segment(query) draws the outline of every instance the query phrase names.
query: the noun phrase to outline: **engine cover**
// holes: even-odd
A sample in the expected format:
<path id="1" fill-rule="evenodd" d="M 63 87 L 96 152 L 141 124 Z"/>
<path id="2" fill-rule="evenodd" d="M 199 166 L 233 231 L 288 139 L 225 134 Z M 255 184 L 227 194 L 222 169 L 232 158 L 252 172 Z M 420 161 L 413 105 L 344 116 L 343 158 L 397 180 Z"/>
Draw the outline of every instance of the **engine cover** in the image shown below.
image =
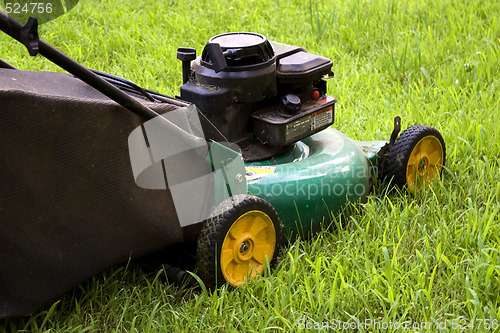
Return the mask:
<path id="1" fill-rule="evenodd" d="M 322 77 L 331 74 L 332 61 L 327 58 L 308 53 L 302 48 L 268 41 L 266 37 L 257 33 L 236 32 L 219 35 L 210 38 L 201 55 L 195 59 L 195 49 L 192 54 L 193 61 L 183 74 L 185 82 L 180 89 L 180 98 L 195 104 L 229 141 L 239 144 L 243 149 L 245 160 L 265 159 L 269 153 L 255 154 L 255 149 L 244 149 L 249 145 L 260 145 L 278 147 L 284 147 L 324 129 L 334 123 L 334 109 L 335 99 L 326 95 L 326 82 Z M 179 56 L 179 52 L 184 52 L 190 49 L 183 48 L 178 50 L 178 58 L 189 64 L 189 58 Z M 253 151 L 252 156 L 245 155 L 245 151 Z"/>

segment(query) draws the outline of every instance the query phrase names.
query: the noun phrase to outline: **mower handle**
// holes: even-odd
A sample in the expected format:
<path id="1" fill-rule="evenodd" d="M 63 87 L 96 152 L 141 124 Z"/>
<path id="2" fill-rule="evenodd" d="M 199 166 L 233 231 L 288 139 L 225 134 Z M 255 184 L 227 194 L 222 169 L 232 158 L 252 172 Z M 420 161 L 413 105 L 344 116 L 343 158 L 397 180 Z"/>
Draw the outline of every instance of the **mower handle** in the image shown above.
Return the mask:
<path id="1" fill-rule="evenodd" d="M 204 138 L 199 137 L 187 132 L 138 101 L 105 80 L 54 47 L 39 38 L 37 29 L 38 25 L 36 18 L 31 16 L 26 25 L 24 25 L 0 10 L 0 29 L 7 34 L 27 47 L 30 55 L 34 56 L 38 53 L 97 90 L 128 110 L 148 120 L 156 117 L 160 118 L 163 125 L 170 135 L 179 137 L 196 145 L 206 145 L 207 143 Z"/>
<path id="2" fill-rule="evenodd" d="M 39 53 L 49 60 L 77 77 L 130 111 L 147 119 L 150 119 L 160 115 L 159 114 L 142 104 L 103 79 L 91 71 L 57 49 L 39 38 L 37 30 L 38 24 L 36 18 L 31 15 L 27 23 L 24 27 L 21 23 L 4 12 L 0 10 L 0 30 L 26 46 L 31 56 L 33 56 Z"/>

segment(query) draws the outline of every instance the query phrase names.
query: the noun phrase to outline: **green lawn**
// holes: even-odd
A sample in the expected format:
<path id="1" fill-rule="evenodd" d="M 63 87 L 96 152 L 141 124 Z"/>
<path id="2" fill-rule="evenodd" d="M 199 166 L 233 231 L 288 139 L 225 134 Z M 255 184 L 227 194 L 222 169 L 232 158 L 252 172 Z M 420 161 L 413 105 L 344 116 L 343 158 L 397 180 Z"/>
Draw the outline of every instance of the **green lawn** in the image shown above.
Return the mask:
<path id="1" fill-rule="evenodd" d="M 124 77 L 150 89 L 171 95 L 176 94 L 181 83 L 181 64 L 176 58 L 177 46 L 196 47 L 199 52 L 210 36 L 227 31 L 254 31 L 265 35 L 271 40 L 302 46 L 309 51 L 332 59 L 335 79 L 329 81 L 329 94 L 338 98 L 335 128 L 357 140 L 383 140 L 389 138 L 394 116 L 401 115 L 404 128 L 417 123 L 435 127 L 443 134 L 447 147 L 447 159 L 442 181 L 436 182 L 429 190 L 414 196 L 404 192 L 388 193 L 381 187 L 340 224 L 338 216 L 332 216 L 334 226 L 309 239 L 300 239 L 285 245 L 276 268 L 254 283 L 235 290 L 224 287 L 211 292 L 182 288 L 164 281 L 162 273 L 152 274 L 131 266 L 117 268 L 89 280 L 54 303 L 27 317 L 0 320 L 0 332 L 206 332 L 301 331 L 303 327 L 330 326 L 331 330 L 350 322 L 352 332 L 404 331 L 393 324 L 407 322 L 418 328 L 425 322 L 431 323 L 416 332 L 435 332 L 440 324 L 443 332 L 462 332 L 457 324 L 475 325 L 464 330 L 494 332 L 484 328 L 486 323 L 500 327 L 500 103 L 500 2 L 495 0 L 432 0 L 428 1 L 362 0 L 292 0 L 170 0 L 166 1 L 146 0 L 82 0 L 70 13 L 40 27 L 41 37 L 86 66 Z M 29 58 L 23 46 L 0 34 L 0 57 L 19 68 L 33 70 L 60 70 L 43 58 Z M 367 324 L 370 319 L 374 325 L 354 327 L 355 323 Z"/>

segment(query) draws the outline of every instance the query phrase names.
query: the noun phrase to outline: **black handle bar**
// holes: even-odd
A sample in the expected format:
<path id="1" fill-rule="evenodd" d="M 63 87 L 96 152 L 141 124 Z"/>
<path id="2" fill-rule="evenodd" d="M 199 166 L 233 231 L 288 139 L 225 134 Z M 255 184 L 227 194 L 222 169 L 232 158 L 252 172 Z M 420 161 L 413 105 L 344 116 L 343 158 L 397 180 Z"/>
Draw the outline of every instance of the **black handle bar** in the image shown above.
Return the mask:
<path id="1" fill-rule="evenodd" d="M 4 12 L 0 10 L 0 30 L 26 46 L 30 54 L 34 56 L 38 53 L 91 86 L 122 106 L 138 115 L 148 119 L 158 116 L 159 114 L 144 105 L 97 75 L 43 40 L 39 39 L 37 30 L 38 24 L 36 18 L 30 17 L 27 24 L 23 25 L 18 21 L 8 15 Z"/>

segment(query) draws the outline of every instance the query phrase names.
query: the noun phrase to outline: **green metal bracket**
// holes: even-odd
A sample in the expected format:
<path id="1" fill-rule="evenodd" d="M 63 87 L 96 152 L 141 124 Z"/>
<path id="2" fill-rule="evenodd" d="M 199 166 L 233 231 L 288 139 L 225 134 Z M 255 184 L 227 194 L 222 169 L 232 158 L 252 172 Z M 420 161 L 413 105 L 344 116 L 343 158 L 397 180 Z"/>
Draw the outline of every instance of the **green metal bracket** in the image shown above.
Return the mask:
<path id="1" fill-rule="evenodd" d="M 245 175 L 245 167 L 242 155 L 239 153 L 219 143 L 212 141 L 206 159 L 211 166 L 214 173 L 214 183 L 215 205 L 216 206 L 224 200 L 237 194 L 247 194 L 248 190 Z"/>

